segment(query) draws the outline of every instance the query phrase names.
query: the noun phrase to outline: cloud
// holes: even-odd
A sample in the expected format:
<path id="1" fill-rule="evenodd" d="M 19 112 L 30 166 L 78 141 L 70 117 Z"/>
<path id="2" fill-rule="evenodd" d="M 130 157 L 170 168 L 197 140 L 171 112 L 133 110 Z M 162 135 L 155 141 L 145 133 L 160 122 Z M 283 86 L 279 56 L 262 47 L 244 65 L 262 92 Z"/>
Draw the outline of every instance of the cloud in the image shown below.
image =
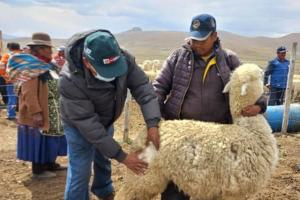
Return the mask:
<path id="1" fill-rule="evenodd" d="M 69 32 L 79 31 L 75 23 L 81 24 L 81 29 L 89 29 L 89 27 L 84 25 L 85 19 L 72 10 L 56 8 L 52 7 L 48 8 L 44 6 L 36 5 L 25 7 L 19 7 L 13 6 L 6 4 L 0 3 L 1 8 L 3 12 L 0 12 L 0 24 L 3 31 L 13 35 L 20 36 L 31 36 L 32 32 L 42 31 L 47 32 L 56 36 L 57 37 L 65 37 L 71 33 Z"/>
<path id="2" fill-rule="evenodd" d="M 57 0 L 0 0 L 1 11 L 0 16 L 0 26 L 5 32 L 15 35 L 30 34 L 35 31 L 39 31 L 43 30 L 52 34 L 56 37 L 68 37 L 77 32 L 95 28 L 105 28 L 110 30 L 115 33 L 125 31 L 135 26 L 139 26 L 145 30 L 161 30 L 188 31 L 191 18 L 195 15 L 202 13 L 209 13 L 216 17 L 218 30 L 223 30 L 239 34 L 251 36 L 265 35 L 266 36 L 277 36 L 293 32 L 300 32 L 300 2 L 292 0 L 245 0 L 241 2 L 237 0 L 218 1 L 216 0 L 163 0 L 146 0 L 142 1 L 122 0 L 92 0 L 88 1 L 76 0 L 67 0 L 63 1 Z"/>

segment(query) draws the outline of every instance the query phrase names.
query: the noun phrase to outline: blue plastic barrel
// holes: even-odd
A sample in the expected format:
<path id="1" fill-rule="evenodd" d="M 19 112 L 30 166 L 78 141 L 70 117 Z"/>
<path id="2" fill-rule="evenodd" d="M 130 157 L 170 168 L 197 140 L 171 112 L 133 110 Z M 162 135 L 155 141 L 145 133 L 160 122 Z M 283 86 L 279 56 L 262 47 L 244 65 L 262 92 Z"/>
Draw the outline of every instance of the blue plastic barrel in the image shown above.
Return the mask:
<path id="1" fill-rule="evenodd" d="M 274 106 L 268 106 L 266 111 L 265 116 L 273 131 L 274 132 L 279 132 L 281 131 L 282 123 L 283 119 L 284 107 L 283 105 L 278 105 Z M 290 107 L 289 115 L 288 126 L 287 132 L 299 132 L 300 130 L 300 104 L 291 104 Z"/>

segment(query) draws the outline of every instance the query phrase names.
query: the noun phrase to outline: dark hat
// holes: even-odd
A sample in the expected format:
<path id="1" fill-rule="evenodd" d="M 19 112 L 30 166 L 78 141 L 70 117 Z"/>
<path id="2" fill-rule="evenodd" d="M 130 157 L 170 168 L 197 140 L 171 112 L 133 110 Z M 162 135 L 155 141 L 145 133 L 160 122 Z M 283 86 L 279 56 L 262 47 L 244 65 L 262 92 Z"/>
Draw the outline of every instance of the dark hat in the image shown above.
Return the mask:
<path id="1" fill-rule="evenodd" d="M 285 53 L 287 51 L 286 48 L 287 47 L 281 46 L 277 48 L 277 53 Z"/>
<path id="2" fill-rule="evenodd" d="M 47 46 L 52 47 L 51 39 L 49 35 L 45 33 L 39 32 L 35 33 L 34 32 L 32 36 L 32 40 L 31 42 L 26 45 L 28 46 Z"/>
<path id="3" fill-rule="evenodd" d="M 12 42 L 7 44 L 7 48 L 10 50 L 20 50 L 20 44 L 15 42 Z"/>
<path id="4" fill-rule="evenodd" d="M 128 68 L 126 60 L 124 56 L 122 55 L 121 50 L 116 40 L 110 33 L 103 31 L 98 31 L 91 34 L 85 38 L 84 44 L 84 48 L 83 53 L 91 64 L 100 75 L 106 78 L 118 77 L 126 73 Z"/>
<path id="5" fill-rule="evenodd" d="M 190 36 L 189 38 L 200 41 L 203 41 L 207 39 L 212 33 L 216 31 L 216 21 L 214 17 L 208 14 L 200 14 L 202 15 L 198 15 L 192 18 L 192 21 L 190 27 Z"/>

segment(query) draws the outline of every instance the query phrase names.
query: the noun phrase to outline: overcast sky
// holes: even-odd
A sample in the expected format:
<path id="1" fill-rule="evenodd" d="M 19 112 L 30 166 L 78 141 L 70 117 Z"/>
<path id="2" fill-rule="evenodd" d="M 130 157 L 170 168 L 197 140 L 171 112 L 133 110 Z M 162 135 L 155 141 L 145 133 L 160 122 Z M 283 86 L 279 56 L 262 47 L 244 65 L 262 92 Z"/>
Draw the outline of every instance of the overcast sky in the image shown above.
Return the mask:
<path id="1" fill-rule="evenodd" d="M 276 37 L 295 32 L 300 32 L 300 0 L 134 0 L 64 0 L 0 0 L 0 29 L 5 34 L 19 36 L 26 36 L 30 37 L 33 32 L 41 31 L 49 33 L 54 38 L 67 38 L 75 33 L 91 29 L 100 28 L 108 29 L 115 33 L 123 32 L 136 26 L 140 27 L 144 30 L 157 30 L 188 31 L 191 18 L 195 15 L 203 13 L 213 14 L 217 21 L 217 29 L 247 36 L 261 36 Z"/>

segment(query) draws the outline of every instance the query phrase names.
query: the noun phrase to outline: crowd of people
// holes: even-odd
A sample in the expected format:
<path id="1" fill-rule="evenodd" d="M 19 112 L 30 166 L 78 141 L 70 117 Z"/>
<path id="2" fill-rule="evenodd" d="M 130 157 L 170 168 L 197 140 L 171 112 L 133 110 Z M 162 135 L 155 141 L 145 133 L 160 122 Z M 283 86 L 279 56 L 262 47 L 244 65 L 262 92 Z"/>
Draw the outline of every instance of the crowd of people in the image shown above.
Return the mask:
<path id="1" fill-rule="evenodd" d="M 32 162 L 32 177 L 37 178 L 41 178 L 56 177 L 53 171 L 67 169 L 55 162 L 57 156 L 63 156 L 67 155 L 67 146 L 60 119 L 58 102 L 59 96 L 57 89 L 57 81 L 47 73 L 40 73 L 36 70 L 36 77 L 32 77 L 32 73 L 23 73 L 25 69 L 33 72 L 38 67 L 53 62 L 52 53 L 52 46 L 50 36 L 43 33 L 35 33 L 32 37 L 32 41 L 27 46 L 26 51 L 21 51 L 19 43 L 8 43 L 8 47 L 9 53 L 4 55 L 1 60 L 4 67 L 2 74 L 1 74 L 5 81 L 8 99 L 7 104 L 7 119 L 16 119 L 16 108 L 18 108 L 17 123 L 18 123 L 17 138 L 17 158 L 21 160 Z M 14 86 L 9 76 L 12 71 L 18 78 L 26 79 L 20 87 Z M 54 73 L 59 73 L 61 68 L 57 65 L 53 64 L 49 65 Z"/>
<path id="2" fill-rule="evenodd" d="M 77 199 L 84 200 L 89 199 L 89 184 L 92 167 L 94 173 L 91 191 L 98 197 L 105 200 L 114 200 L 114 189 L 112 184 L 110 159 L 115 159 L 137 174 L 143 174 L 147 168 L 147 163 L 139 159 L 136 153 L 126 153 L 113 137 L 114 131 L 114 124 L 123 110 L 128 88 L 140 106 L 147 128 L 148 133 L 147 142 L 152 142 L 159 150 L 159 123 L 162 117 L 167 120 L 178 119 L 189 119 L 228 124 L 232 123 L 228 95 L 222 92 L 224 87 L 229 80 L 230 73 L 242 63 L 235 53 L 222 47 L 217 31 L 215 18 L 207 13 L 193 17 L 190 26 L 190 35 L 184 42 L 183 46 L 174 51 L 166 60 L 157 78 L 152 84 L 146 75 L 136 63 L 133 55 L 121 48 L 113 34 L 107 30 L 99 29 L 76 34 L 70 38 L 66 44 L 66 48 L 62 46 L 57 49 L 57 54 L 53 56 L 52 51 L 53 46 L 50 36 L 45 33 L 34 33 L 29 44 L 21 51 L 18 43 L 8 43 L 9 54 L 2 56 L 0 72 L 0 90 L 3 102 L 7 105 L 8 119 L 16 119 L 16 105 L 18 105 L 17 120 L 18 126 L 17 159 L 32 162 L 32 178 L 50 178 L 56 176 L 55 171 L 67 169 L 67 178 L 64 199 L 69 200 Z M 280 104 L 286 85 L 286 78 L 289 62 L 284 58 L 286 50 L 284 46 L 277 49 L 278 58 L 269 62 L 265 78 L 265 84 L 271 87 L 270 104 Z M 161 200 L 185 200 L 190 198 L 171 181 L 161 196 Z M 253 105 L 249 105 L 241 111 L 243 116 L 253 116 L 265 112 L 267 105 L 267 96 L 263 96 Z M 68 166 L 62 166 L 56 162 L 57 156 L 66 156 L 68 151 Z M 273 91 L 275 95 L 276 103 L 273 103 Z M 17 82 L 14 87 L 12 80 Z"/>

